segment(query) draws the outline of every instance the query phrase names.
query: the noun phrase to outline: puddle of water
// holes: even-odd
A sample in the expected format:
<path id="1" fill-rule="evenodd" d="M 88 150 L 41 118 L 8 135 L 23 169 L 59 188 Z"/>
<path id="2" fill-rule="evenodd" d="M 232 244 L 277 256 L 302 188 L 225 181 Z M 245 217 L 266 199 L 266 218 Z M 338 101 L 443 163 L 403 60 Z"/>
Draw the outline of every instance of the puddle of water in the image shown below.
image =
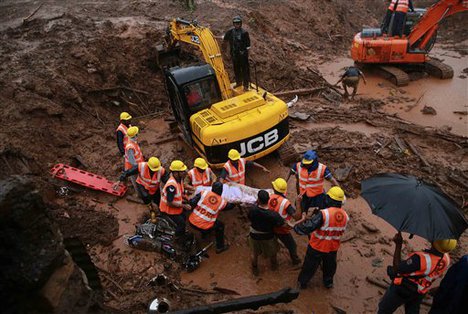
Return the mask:
<path id="1" fill-rule="evenodd" d="M 462 56 L 455 52 L 445 50 L 439 46 L 433 49 L 431 55 L 444 60 L 444 62 L 453 67 L 454 71 L 454 78 L 446 81 L 431 77 L 426 77 L 416 81 L 411 81 L 409 85 L 404 87 L 397 87 L 376 74 L 366 72 L 367 86 L 361 82 L 358 95 L 366 97 L 376 98 L 385 100 L 387 97 L 394 96 L 410 98 L 413 100 L 406 102 L 388 103 L 383 109 L 390 114 L 396 113 L 402 118 L 417 124 L 425 126 L 440 127 L 446 125 L 451 127 L 453 133 L 468 137 L 468 116 L 464 116 L 452 113 L 455 111 L 464 111 L 468 110 L 468 78 L 464 79 L 459 77 L 464 69 L 468 67 L 468 56 Z M 338 58 L 332 63 L 325 63 L 319 66 L 320 71 L 329 82 L 333 84 L 337 81 L 342 73 L 344 68 L 353 64 L 352 58 Z M 420 111 L 425 105 L 433 107 L 437 111 L 437 115 L 425 115 Z M 420 99 L 417 105 L 411 108 L 418 100 Z"/>

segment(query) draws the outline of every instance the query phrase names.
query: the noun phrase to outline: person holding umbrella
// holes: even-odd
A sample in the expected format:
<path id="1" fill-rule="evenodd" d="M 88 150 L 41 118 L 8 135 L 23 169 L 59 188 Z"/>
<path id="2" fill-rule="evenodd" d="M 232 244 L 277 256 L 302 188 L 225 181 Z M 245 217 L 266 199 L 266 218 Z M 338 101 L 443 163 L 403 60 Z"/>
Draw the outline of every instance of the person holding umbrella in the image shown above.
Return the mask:
<path id="1" fill-rule="evenodd" d="M 393 260 L 393 266 L 389 266 L 387 271 L 392 281 L 392 283 L 384 295 L 379 304 L 378 314 L 382 314 L 393 313 L 399 306 L 404 305 L 406 314 L 413 313 L 419 313 L 420 304 L 434 281 L 438 278 L 442 277 L 451 262 L 448 253 L 456 247 L 457 243 L 456 239 L 438 240 L 433 242 L 431 248 L 426 250 L 412 253 L 406 261 L 401 261 L 401 252 L 403 239 L 400 231 L 399 232 L 392 238 L 395 243 L 395 250 Z"/>

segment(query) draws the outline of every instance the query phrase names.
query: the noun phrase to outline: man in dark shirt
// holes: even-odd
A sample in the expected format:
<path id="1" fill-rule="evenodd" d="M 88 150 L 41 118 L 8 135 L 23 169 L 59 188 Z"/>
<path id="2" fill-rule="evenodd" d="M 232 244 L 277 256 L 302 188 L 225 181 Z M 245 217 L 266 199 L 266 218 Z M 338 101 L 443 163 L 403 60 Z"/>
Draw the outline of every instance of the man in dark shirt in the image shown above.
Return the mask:
<path id="1" fill-rule="evenodd" d="M 124 156 L 125 154 L 125 146 L 127 142 L 127 129 L 131 126 L 131 122 L 132 116 L 127 112 L 122 112 L 120 115 L 120 123 L 116 131 L 117 146 L 121 155 Z"/>
<path id="2" fill-rule="evenodd" d="M 240 16 L 233 17 L 233 23 L 234 27 L 226 32 L 223 38 L 224 42 L 229 42 L 230 46 L 230 51 L 233 64 L 234 71 L 236 83 L 236 87 L 241 85 L 243 82 L 244 90 L 248 90 L 250 81 L 250 76 L 249 63 L 248 52 L 250 48 L 250 42 L 249 33 L 242 28 L 242 20 Z"/>
<path id="3" fill-rule="evenodd" d="M 345 96 L 346 100 L 349 96 L 349 95 L 347 87 L 352 87 L 353 89 L 352 95 L 351 99 L 354 100 L 360 80 L 361 77 L 366 85 L 366 82 L 367 84 L 364 74 L 357 67 L 351 66 L 346 69 L 345 73 L 341 76 L 340 80 L 334 85 L 336 85 L 342 82 L 342 86 L 345 92 L 344 98 Z"/>
<path id="4" fill-rule="evenodd" d="M 249 244 L 252 250 L 252 271 L 255 276 L 259 276 L 258 262 L 258 258 L 261 254 L 269 258 L 271 263 L 272 269 L 276 270 L 278 266 L 277 258 L 278 244 L 274 232 L 274 228 L 286 225 L 285 224 L 285 220 L 276 212 L 269 210 L 268 204 L 269 200 L 269 196 L 268 192 L 264 190 L 259 190 L 258 195 L 257 206 L 249 210 L 248 217 L 251 223 L 249 238 Z"/>

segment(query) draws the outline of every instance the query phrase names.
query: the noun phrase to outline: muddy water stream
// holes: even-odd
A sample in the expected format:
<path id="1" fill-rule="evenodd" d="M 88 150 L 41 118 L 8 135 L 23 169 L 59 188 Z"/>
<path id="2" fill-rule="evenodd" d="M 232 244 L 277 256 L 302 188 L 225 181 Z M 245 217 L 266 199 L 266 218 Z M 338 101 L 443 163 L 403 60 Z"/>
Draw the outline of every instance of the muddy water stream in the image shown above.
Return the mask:
<path id="1" fill-rule="evenodd" d="M 436 46 L 430 54 L 442 60 L 454 69 L 454 78 L 449 80 L 442 80 L 428 76 L 412 82 L 407 86 L 397 87 L 377 74 L 366 71 L 367 85 L 361 81 L 358 92 L 358 97 L 373 98 L 381 99 L 387 103 L 382 110 L 392 114 L 396 114 L 400 117 L 414 123 L 425 126 L 439 127 L 450 126 L 452 132 L 464 136 L 468 136 L 468 115 L 455 114 L 454 111 L 464 112 L 468 111 L 468 78 L 464 78 L 468 75 L 462 71 L 468 67 L 468 56 L 444 49 L 440 46 Z M 328 62 L 320 65 L 319 69 L 326 79 L 333 84 L 337 82 L 345 67 L 354 64 L 351 58 L 337 58 L 334 63 Z M 437 115 L 428 115 L 421 112 L 424 106 L 431 106 L 437 111 Z"/>

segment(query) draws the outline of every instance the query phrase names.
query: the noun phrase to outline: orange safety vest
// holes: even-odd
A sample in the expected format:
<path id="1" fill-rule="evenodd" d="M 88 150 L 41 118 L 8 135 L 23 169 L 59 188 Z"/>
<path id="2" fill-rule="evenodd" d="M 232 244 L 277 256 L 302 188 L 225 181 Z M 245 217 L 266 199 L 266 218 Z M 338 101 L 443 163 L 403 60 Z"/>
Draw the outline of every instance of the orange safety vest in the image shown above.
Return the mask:
<path id="1" fill-rule="evenodd" d="M 397 0 L 391 0 L 391 2 L 388 8 L 388 10 L 393 11 L 395 10 L 395 8 Z"/>
<path id="2" fill-rule="evenodd" d="M 448 267 L 450 263 L 450 258 L 448 254 L 446 254 L 442 257 L 429 253 L 425 252 L 415 252 L 408 257 L 410 258 L 414 255 L 418 255 L 420 259 L 420 268 L 418 271 L 408 274 L 401 274 L 401 277 L 396 277 L 393 282 L 396 285 L 400 285 L 404 276 L 410 281 L 416 284 L 418 289 L 418 293 L 423 294 L 427 293 L 427 292 L 434 281 L 438 278 L 443 276 Z"/>
<path id="3" fill-rule="evenodd" d="M 165 174 L 165 170 L 162 166 L 158 171 L 155 171 L 151 177 L 150 170 L 147 162 L 139 162 L 138 167 L 139 173 L 136 182 L 144 186 L 150 195 L 154 195 L 160 186 L 162 176 Z"/>
<path id="4" fill-rule="evenodd" d="M 222 197 L 215 193 L 211 191 L 204 191 L 201 193 L 201 197 L 193 211 L 190 215 L 189 218 L 190 223 L 199 228 L 205 230 L 212 228 L 218 216 L 219 212 L 225 207 L 227 203 Z"/>
<path id="5" fill-rule="evenodd" d="M 317 168 L 309 174 L 307 168 L 302 166 L 300 161 L 297 164 L 297 168 L 299 180 L 299 186 L 300 194 L 302 195 L 306 194 L 309 197 L 313 197 L 323 193 L 324 191 L 323 187 L 325 170 L 326 170 L 326 166 L 320 163 Z"/>
<path id="6" fill-rule="evenodd" d="M 208 168 L 204 171 L 200 173 L 195 167 L 188 172 L 188 174 L 191 180 L 191 184 L 193 187 L 204 186 L 211 186 L 213 182 L 213 176 L 212 169 Z"/>
<path id="7" fill-rule="evenodd" d="M 407 13 L 409 8 L 409 0 L 398 0 L 398 3 L 395 11 L 398 12 L 400 12 Z"/>
<path id="8" fill-rule="evenodd" d="M 129 162 L 128 158 L 127 153 L 129 150 L 133 150 L 134 154 L 134 158 L 137 164 L 141 162 L 145 162 L 140 148 L 137 142 L 130 140 L 129 140 L 125 147 L 125 162 L 124 169 L 127 170 L 131 169 L 134 166 Z"/>
<path id="9" fill-rule="evenodd" d="M 128 139 L 127 134 L 128 127 L 126 126 L 122 123 L 120 123 L 116 130 L 116 132 L 121 131 L 123 134 L 124 135 L 123 139 L 123 143 L 124 149 L 127 143 L 128 143 Z"/>
<path id="10" fill-rule="evenodd" d="M 278 194 L 271 194 L 270 197 L 268 205 L 269 209 L 278 213 L 281 217 L 287 221 L 290 221 L 292 217 L 288 214 L 286 210 L 291 204 L 289 200 L 283 196 Z M 289 226 L 281 226 L 279 227 L 274 227 L 274 232 L 277 234 L 287 234 L 291 231 Z"/>
<path id="11" fill-rule="evenodd" d="M 183 211 L 182 203 L 183 199 L 184 189 L 183 183 L 178 183 L 175 179 L 172 174 L 171 174 L 162 191 L 161 196 L 160 207 L 160 211 L 169 215 L 180 215 Z M 167 198 L 167 194 L 166 189 L 170 186 L 175 186 L 175 193 L 174 197 L 173 202 L 174 203 L 180 204 L 180 207 L 173 207 L 168 204 Z"/>
<path id="12" fill-rule="evenodd" d="M 323 222 L 322 226 L 311 234 L 309 244 L 312 248 L 318 251 L 326 253 L 331 252 L 337 251 L 340 245 L 340 239 L 344 233 L 348 222 L 349 218 L 347 214 L 342 208 L 335 207 L 331 207 L 321 211 Z"/>
<path id="13" fill-rule="evenodd" d="M 238 161 L 238 169 L 235 168 L 229 159 L 224 165 L 224 169 L 227 171 L 228 175 L 226 176 L 226 180 L 230 182 L 232 182 L 240 184 L 245 184 L 245 168 L 246 162 L 244 158 L 240 158 Z"/>

